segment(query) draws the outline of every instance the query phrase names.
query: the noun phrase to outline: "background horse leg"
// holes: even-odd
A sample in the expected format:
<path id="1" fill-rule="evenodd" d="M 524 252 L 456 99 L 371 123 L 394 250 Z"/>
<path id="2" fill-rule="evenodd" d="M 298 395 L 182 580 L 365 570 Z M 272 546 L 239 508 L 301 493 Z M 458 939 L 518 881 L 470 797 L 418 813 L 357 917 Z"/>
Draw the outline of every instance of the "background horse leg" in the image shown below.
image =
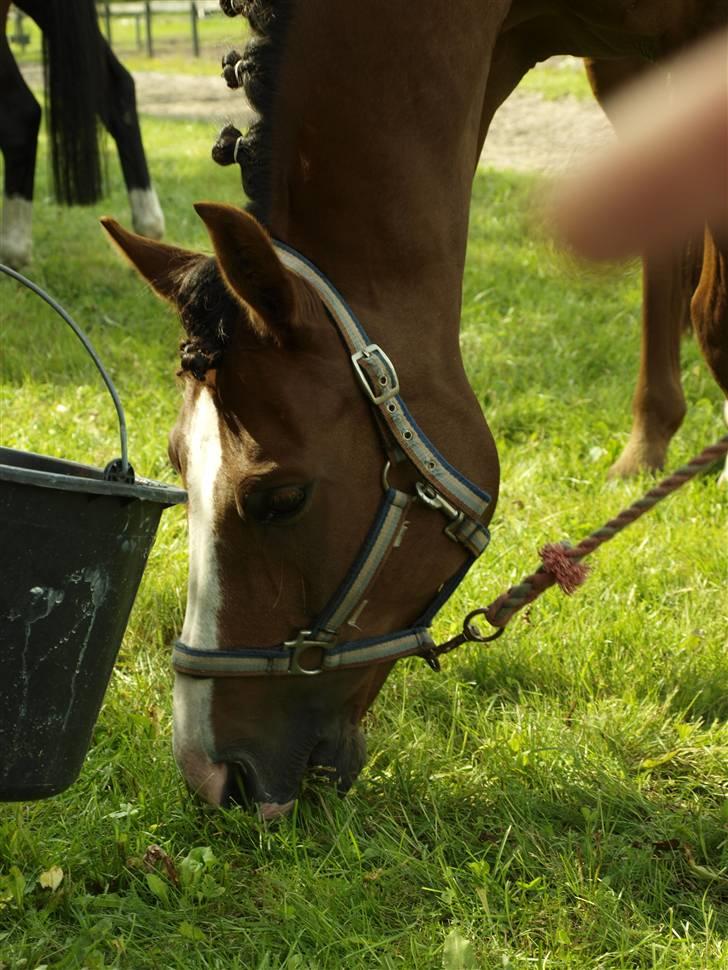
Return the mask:
<path id="1" fill-rule="evenodd" d="M 621 455 L 610 470 L 610 475 L 626 477 L 643 470 L 655 470 L 664 465 L 669 443 L 682 422 L 686 409 L 680 374 L 680 342 L 683 331 L 689 327 L 689 301 L 695 284 L 700 263 L 700 245 L 692 243 L 669 255 L 643 254 L 643 291 L 641 355 L 637 383 L 632 402 L 633 424 L 629 439 Z M 624 83 L 631 82 L 650 65 L 646 62 L 634 59 L 620 59 L 612 61 L 589 60 L 585 63 L 592 90 L 610 120 L 609 99 Z"/>
<path id="2" fill-rule="evenodd" d="M 698 243 L 685 246 L 679 252 L 660 256 L 650 253 L 643 254 L 643 292 L 640 364 L 632 405 L 633 423 L 628 441 L 620 456 L 610 470 L 610 476 L 628 477 L 642 470 L 658 470 L 664 465 L 670 440 L 679 428 L 686 413 L 686 404 L 681 382 L 680 363 L 680 346 L 682 334 L 689 328 L 691 296 L 699 270 L 702 246 Z"/>
<path id="3" fill-rule="evenodd" d="M 158 239 L 164 232 L 164 218 L 155 192 L 151 185 L 139 128 L 133 79 L 116 58 L 100 31 L 93 0 L 80 0 L 68 5 L 59 0 L 17 0 L 17 5 L 33 18 L 43 32 L 49 55 L 50 141 L 56 191 L 59 201 L 69 204 L 92 204 L 101 196 L 101 183 L 97 144 L 97 114 L 115 140 L 130 201 L 133 225 L 137 232 Z"/>
<path id="4" fill-rule="evenodd" d="M 104 79 L 98 113 L 103 123 L 116 142 L 123 175 L 128 192 L 133 226 L 136 232 L 147 237 L 158 239 L 163 235 L 165 227 L 164 217 L 155 190 L 152 186 L 144 152 L 137 113 L 134 82 L 132 76 L 117 59 L 100 30 L 98 36 L 102 51 Z"/>
<path id="5" fill-rule="evenodd" d="M 15 0 L 15 5 L 33 19 L 42 32 L 46 105 L 46 125 L 55 199 L 62 205 L 94 204 L 101 197 L 103 184 L 98 143 L 95 104 L 98 94 L 100 66 L 100 48 L 96 40 L 98 29 L 93 0 L 76 0 L 72 5 L 59 0 Z"/>
<path id="6" fill-rule="evenodd" d="M 0 148 L 4 157 L 4 193 L 0 239 L 0 260 L 19 269 L 29 261 L 31 253 L 31 217 L 38 132 L 41 118 L 41 108 L 23 79 L 10 49 L 5 32 L 8 4 L 0 4 L 0 15 L 2 30 L 0 36 L 0 90 L 2 94 L 0 101 Z"/>
<path id="7" fill-rule="evenodd" d="M 704 240 L 704 255 L 701 276 L 691 304 L 692 321 L 694 329 L 707 363 L 721 388 L 728 398 L 728 240 L 725 232 L 713 234 L 710 228 L 706 228 Z M 728 485 L 728 459 L 720 480 L 722 484 Z M 724 407 L 724 416 L 728 424 L 728 399 Z"/>

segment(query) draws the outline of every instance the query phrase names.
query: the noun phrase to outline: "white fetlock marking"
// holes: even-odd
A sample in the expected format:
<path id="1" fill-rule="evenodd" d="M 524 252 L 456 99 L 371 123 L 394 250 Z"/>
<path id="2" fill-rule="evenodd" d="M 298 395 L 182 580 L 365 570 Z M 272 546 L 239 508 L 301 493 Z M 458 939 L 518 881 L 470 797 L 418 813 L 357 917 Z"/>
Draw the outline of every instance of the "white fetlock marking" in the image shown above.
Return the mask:
<path id="1" fill-rule="evenodd" d="M 5 196 L 0 227 L 0 260 L 15 269 L 21 269 L 30 262 L 32 247 L 32 202 L 20 196 Z"/>
<path id="2" fill-rule="evenodd" d="M 138 233 L 151 239 L 160 239 L 164 235 L 165 227 L 164 216 L 155 189 L 151 186 L 147 189 L 130 189 L 129 194 L 129 200 L 131 209 L 133 229 Z"/>
<path id="3" fill-rule="evenodd" d="M 718 484 L 724 487 L 728 488 L 728 456 L 727 454 L 725 465 L 718 480 Z M 726 425 L 728 425 L 728 398 L 724 403 L 724 407 L 723 412 Z"/>

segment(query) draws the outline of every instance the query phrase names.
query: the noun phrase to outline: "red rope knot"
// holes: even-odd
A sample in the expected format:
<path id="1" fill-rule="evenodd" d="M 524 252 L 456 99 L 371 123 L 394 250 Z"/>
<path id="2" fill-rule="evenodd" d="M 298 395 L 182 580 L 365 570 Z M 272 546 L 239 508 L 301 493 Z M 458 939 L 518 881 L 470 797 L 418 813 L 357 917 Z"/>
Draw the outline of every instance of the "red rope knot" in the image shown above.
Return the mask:
<path id="1" fill-rule="evenodd" d="M 567 595 L 572 594 L 585 580 L 589 571 L 589 567 L 578 561 L 571 558 L 568 553 L 569 547 L 561 543 L 545 545 L 539 552 L 542 560 L 544 569 Z"/>

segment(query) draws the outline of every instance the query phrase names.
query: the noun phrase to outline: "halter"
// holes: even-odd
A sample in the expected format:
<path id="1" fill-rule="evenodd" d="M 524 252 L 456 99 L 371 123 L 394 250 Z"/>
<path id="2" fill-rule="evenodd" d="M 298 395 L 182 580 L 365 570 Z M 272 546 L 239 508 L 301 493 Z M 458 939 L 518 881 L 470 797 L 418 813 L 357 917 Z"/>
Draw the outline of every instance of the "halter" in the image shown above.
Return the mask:
<path id="1" fill-rule="evenodd" d="M 384 494 L 378 513 L 358 556 L 341 585 L 309 629 L 300 630 L 293 638 L 273 648 L 208 649 L 191 647 L 177 640 L 173 648 L 173 666 L 176 672 L 199 677 L 226 677 L 273 674 L 314 675 L 328 670 L 352 668 L 418 654 L 426 659 L 435 646 L 429 631 L 433 619 L 488 544 L 490 535 L 482 521 L 492 498 L 450 465 L 419 428 L 403 401 L 395 366 L 379 345 L 371 342 L 355 315 L 330 281 L 304 256 L 280 241 L 272 243 L 285 267 L 311 285 L 317 293 L 348 350 L 355 375 L 376 416 L 387 458 L 391 453 L 395 462 L 409 461 L 421 475 L 413 495 L 389 486 L 387 473 L 391 462 L 387 460 L 382 478 Z M 408 510 L 415 500 L 444 515 L 448 521 L 444 531 L 449 538 L 465 547 L 469 557 L 463 567 L 448 581 L 412 627 L 374 638 L 342 641 L 339 633 L 346 624 L 353 625 L 367 602 L 367 595 L 391 554 L 402 541 Z"/>

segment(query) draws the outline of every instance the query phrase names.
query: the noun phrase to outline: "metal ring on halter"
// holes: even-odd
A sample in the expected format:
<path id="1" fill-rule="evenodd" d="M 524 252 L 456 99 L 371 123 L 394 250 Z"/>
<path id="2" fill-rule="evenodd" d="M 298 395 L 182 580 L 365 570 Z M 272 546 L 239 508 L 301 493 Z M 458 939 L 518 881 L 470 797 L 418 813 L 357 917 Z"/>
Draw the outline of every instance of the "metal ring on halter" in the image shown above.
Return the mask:
<path id="1" fill-rule="evenodd" d="M 463 622 L 463 631 L 467 636 L 471 642 L 490 642 L 495 640 L 505 632 L 505 627 L 494 627 L 496 632 L 485 637 L 474 622 L 474 619 L 479 616 L 484 616 L 487 620 L 487 608 L 479 608 L 474 610 L 466 616 Z"/>
<path id="2" fill-rule="evenodd" d="M 240 135 L 237 139 L 235 145 L 233 156 L 234 156 L 234 160 L 237 164 L 242 165 L 238 157 L 238 152 L 245 137 L 244 135 Z"/>
<path id="3" fill-rule="evenodd" d="M 384 466 L 382 473 L 382 478 L 381 478 L 384 491 L 387 492 L 390 487 L 388 478 L 389 472 L 391 468 L 391 463 L 388 459 Z"/>
<path id="4" fill-rule="evenodd" d="M 243 82 L 244 64 L 242 58 L 236 62 L 234 68 L 234 72 L 236 79 L 238 82 L 239 87 L 243 87 Z"/>

